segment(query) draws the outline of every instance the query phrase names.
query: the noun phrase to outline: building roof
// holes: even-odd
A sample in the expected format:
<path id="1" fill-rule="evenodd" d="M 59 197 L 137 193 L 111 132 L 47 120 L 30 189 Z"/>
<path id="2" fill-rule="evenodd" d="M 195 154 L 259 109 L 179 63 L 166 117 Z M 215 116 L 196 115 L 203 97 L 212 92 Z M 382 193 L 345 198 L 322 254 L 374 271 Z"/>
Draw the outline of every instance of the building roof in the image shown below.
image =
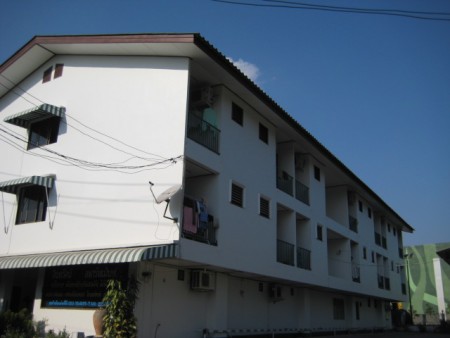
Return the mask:
<path id="1" fill-rule="evenodd" d="M 240 93 L 248 97 L 253 97 L 252 105 L 259 107 L 264 106 L 274 113 L 273 119 L 287 124 L 313 147 L 316 152 L 320 153 L 324 160 L 341 170 L 348 179 L 349 184 L 358 187 L 361 192 L 374 203 L 382 209 L 386 210 L 390 219 L 401 227 L 403 231 L 411 232 L 415 230 L 372 190 L 303 127 L 260 88 L 236 67 L 219 51 L 198 33 L 172 34 L 134 34 L 112 35 L 81 35 L 59 36 L 38 36 L 34 37 L 0 66 L 0 99 L 7 93 L 39 67 L 56 55 L 90 55 L 141 56 L 149 55 L 156 56 L 169 56 L 188 57 L 192 60 L 193 68 L 198 70 L 206 81 L 212 68 L 215 75 L 219 74 L 222 82 L 229 84 L 229 88 L 239 88 Z"/>

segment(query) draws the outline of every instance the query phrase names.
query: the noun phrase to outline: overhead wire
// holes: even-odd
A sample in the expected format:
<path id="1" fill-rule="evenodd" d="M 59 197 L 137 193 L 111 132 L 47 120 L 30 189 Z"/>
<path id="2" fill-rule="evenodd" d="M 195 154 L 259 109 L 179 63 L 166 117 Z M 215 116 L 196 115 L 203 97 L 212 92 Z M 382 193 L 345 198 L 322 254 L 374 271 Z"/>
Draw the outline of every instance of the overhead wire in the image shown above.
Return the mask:
<path id="1" fill-rule="evenodd" d="M 159 159 L 169 160 L 169 158 L 156 154 L 148 152 L 128 144 L 118 139 L 89 126 L 67 113 L 65 115 L 89 130 L 121 144 L 129 148 L 151 156 L 157 157 Z M 47 103 L 32 94 L 27 91 L 14 82 L 4 75 L 0 73 L 0 76 L 7 80 L 14 86 L 13 88 L 9 87 L 4 84 L 0 83 L 3 87 L 9 90 L 19 97 L 23 99 L 28 102 L 34 106 L 36 106 L 36 102 L 32 102 L 21 94 L 14 90 L 16 88 L 20 89 L 23 93 L 29 96 L 43 104 Z M 81 133 L 90 138 L 120 152 L 148 161 L 156 161 L 156 159 L 143 157 L 118 148 L 83 131 L 71 124 L 67 122 L 67 118 L 66 120 L 62 122 Z"/>
<path id="2" fill-rule="evenodd" d="M 270 4 L 228 0 L 211 0 L 209 1 L 234 5 L 257 7 L 279 8 L 294 9 L 298 9 L 322 11 L 336 12 L 353 13 L 358 14 L 381 15 L 394 16 L 425 20 L 444 21 L 450 21 L 450 13 L 442 12 L 409 11 L 392 9 L 379 9 L 361 8 L 353 7 L 331 6 L 305 3 L 301 2 L 282 1 L 270 0 L 261 0 L 267 2 L 278 3 L 276 4 Z M 449 16 L 447 17 L 438 17 L 440 16 Z"/>

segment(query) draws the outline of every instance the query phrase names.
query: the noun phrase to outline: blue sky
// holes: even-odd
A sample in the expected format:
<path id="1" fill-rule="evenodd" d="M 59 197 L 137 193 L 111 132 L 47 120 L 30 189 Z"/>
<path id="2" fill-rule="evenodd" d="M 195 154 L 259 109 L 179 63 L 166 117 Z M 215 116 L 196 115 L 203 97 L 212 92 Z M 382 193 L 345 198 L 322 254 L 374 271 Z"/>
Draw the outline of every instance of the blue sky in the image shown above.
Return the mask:
<path id="1" fill-rule="evenodd" d="M 417 231 L 404 236 L 405 246 L 450 241 L 450 21 L 422 20 L 402 17 L 279 8 L 240 6 L 204 0 L 3 0 L 0 15 L 0 64 L 36 35 L 177 32 L 199 32 L 225 55 L 243 64 L 251 71 L 260 87 L 265 91 L 390 205 Z M 341 0 L 327 1 L 309 0 L 310 3 L 338 6 L 411 10 L 417 11 L 450 12 L 450 0 Z M 253 0 L 253 3 L 268 4 L 263 1 Z"/>

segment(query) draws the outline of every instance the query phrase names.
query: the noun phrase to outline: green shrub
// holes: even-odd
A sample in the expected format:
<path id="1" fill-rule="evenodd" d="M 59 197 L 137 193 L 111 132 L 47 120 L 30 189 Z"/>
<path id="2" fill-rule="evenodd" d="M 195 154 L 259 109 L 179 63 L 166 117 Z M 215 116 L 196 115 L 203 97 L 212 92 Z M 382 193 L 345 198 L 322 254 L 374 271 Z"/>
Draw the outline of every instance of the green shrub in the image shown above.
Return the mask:
<path id="1" fill-rule="evenodd" d="M 33 338 L 36 334 L 32 318 L 32 314 L 26 309 L 22 309 L 21 311 L 17 312 L 10 311 L 10 310 L 0 313 L 0 336 L 7 338 Z"/>

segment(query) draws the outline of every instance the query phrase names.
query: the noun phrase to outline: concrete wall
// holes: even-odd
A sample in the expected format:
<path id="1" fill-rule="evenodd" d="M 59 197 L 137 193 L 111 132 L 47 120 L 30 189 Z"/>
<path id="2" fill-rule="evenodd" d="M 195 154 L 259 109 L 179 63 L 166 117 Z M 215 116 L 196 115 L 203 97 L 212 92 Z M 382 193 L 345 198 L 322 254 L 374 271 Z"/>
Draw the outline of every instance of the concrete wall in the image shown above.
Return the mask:
<path id="1" fill-rule="evenodd" d="M 4 142 L 0 143 L 0 152 L 9 159 L 1 163 L 0 182 L 26 176 L 56 174 L 55 188 L 50 192 L 46 222 L 14 225 L 16 210 L 16 195 L 2 193 L 7 221 L 7 233 L 0 234 L 0 254 L 19 254 L 105 247 L 166 243 L 177 239 L 179 235 L 177 226 L 162 217 L 165 204 L 156 205 L 150 192 L 148 181 L 155 182 L 154 190 L 156 195 L 173 185 L 182 183 L 183 166 L 181 159 L 175 164 L 168 162 L 161 165 L 131 172 L 127 170 L 99 170 L 85 169 L 59 161 L 49 160 L 42 157 L 47 149 L 87 161 L 128 165 L 148 165 L 158 161 L 183 155 L 184 149 L 187 92 L 188 84 L 188 59 L 182 58 L 133 57 L 94 57 L 60 56 L 52 59 L 29 76 L 20 86 L 25 92 L 20 98 L 11 92 L 0 101 L 0 126 L 27 138 L 27 130 L 4 122 L 3 118 L 45 102 L 53 105 L 66 107 L 66 118 L 61 121 L 57 143 L 28 151 L 25 144 L 18 144 L 22 151 L 12 147 Z M 44 84 L 41 80 L 43 71 L 56 63 L 64 63 L 63 76 Z M 126 146 L 95 131 L 111 136 L 141 151 Z"/>

